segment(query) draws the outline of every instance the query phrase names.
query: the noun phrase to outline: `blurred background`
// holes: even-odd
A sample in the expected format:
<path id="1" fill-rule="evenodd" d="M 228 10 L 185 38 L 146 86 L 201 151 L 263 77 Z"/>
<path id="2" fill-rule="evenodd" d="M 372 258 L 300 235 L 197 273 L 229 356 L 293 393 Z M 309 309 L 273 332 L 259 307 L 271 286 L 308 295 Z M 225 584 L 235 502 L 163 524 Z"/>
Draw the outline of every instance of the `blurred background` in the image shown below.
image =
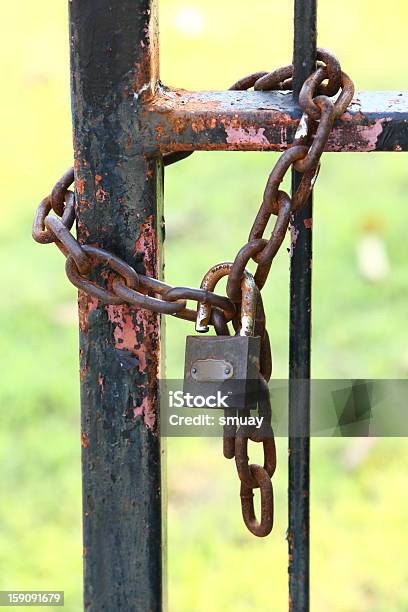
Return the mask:
<path id="1" fill-rule="evenodd" d="M 32 243 L 30 224 L 36 205 L 72 161 L 67 3 L 25 0 L 3 4 L 1 127 L 1 229 L 2 278 L 1 311 L 0 544 L 0 589 L 65 589 L 66 612 L 81 610 L 82 585 L 78 357 L 76 290 L 66 281 L 62 257 L 57 249 Z M 313 349 L 313 376 L 335 378 L 406 378 L 408 371 L 406 323 L 408 296 L 408 244 L 406 234 L 408 179 L 406 155 L 400 154 L 325 154 L 315 193 Z M 312 611 L 339 612 L 392 612 L 408 610 L 408 506 L 404 494 L 408 489 L 408 443 L 402 439 L 363 440 L 333 439 L 312 440 L 311 547 Z M 260 541 L 245 530 L 240 515 L 239 488 L 234 465 L 223 458 L 220 439 L 172 439 L 168 440 L 169 554 L 169 607 L 171 612 L 287 610 L 287 465 L 287 440 L 278 438 L 278 471 L 274 479 L 276 524 L 272 536 Z M 251 4 L 229 0 L 160 0 L 161 48 L 161 76 L 164 83 L 189 89 L 224 89 L 242 75 L 255 70 L 269 70 L 289 62 L 292 54 L 292 1 L 257 0 Z M 171 284 L 197 285 L 211 264 L 230 258 L 245 241 L 276 153 L 200 153 L 166 170 L 165 205 L 167 227 L 166 278 Z M 319 43 L 333 50 L 359 89 L 407 89 L 405 41 L 408 6 L 400 0 L 356 0 L 350 5 L 319 0 Z M 288 355 L 288 253 L 282 247 L 264 292 L 274 357 L 274 376 L 286 378 Z M 193 331 L 189 323 L 167 319 L 167 374 L 174 379 L 182 376 L 184 335 Z"/>

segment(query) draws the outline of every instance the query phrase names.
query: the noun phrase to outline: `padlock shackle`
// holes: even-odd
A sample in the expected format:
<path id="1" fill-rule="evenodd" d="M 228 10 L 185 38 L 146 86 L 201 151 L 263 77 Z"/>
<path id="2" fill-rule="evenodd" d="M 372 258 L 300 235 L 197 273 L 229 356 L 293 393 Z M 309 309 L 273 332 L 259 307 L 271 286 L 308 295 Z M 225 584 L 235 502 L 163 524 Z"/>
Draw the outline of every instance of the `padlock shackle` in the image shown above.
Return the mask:
<path id="1" fill-rule="evenodd" d="M 250 336 L 254 335 L 255 325 L 258 290 L 253 276 L 245 269 L 241 283 L 241 306 L 240 317 L 241 323 L 239 335 L 246 336 Z M 200 286 L 204 290 L 213 292 L 220 279 L 228 275 L 234 262 L 222 262 L 212 267 L 204 276 Z M 211 315 L 212 306 L 207 303 L 198 302 L 196 324 L 195 328 L 197 332 L 202 333 L 208 332 Z"/>
<path id="2" fill-rule="evenodd" d="M 241 326 L 239 331 L 239 335 L 244 336 L 253 336 L 255 331 L 256 313 L 257 306 L 258 290 L 253 275 L 246 271 L 244 271 L 244 275 L 241 282 L 241 293 L 242 297 L 241 306 Z"/>

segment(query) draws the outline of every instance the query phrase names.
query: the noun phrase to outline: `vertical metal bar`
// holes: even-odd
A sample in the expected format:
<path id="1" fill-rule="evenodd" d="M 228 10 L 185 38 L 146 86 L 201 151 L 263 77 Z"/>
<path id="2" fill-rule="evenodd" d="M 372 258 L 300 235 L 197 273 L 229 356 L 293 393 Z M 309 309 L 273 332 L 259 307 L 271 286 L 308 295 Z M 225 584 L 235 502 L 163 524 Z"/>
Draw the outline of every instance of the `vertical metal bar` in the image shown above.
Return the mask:
<path id="1" fill-rule="evenodd" d="M 105 305 L 81 292 L 79 298 L 80 333 L 84 567 L 84 609 L 90 612 L 114 611 L 157 612 L 162 609 L 162 551 L 160 442 L 157 433 L 158 398 L 157 389 L 160 343 L 160 319 L 152 313 L 127 306 Z M 70 0 L 71 68 L 78 230 L 80 241 L 110 250 L 149 275 L 161 276 L 162 166 L 159 161 L 145 159 L 140 152 L 145 116 L 141 111 L 141 101 L 153 93 L 158 76 L 156 1 L 152 0 Z"/>
<path id="2" fill-rule="evenodd" d="M 289 410 L 289 521 L 288 534 L 289 556 L 289 611 L 304 612 L 309 611 L 309 563 L 310 557 L 309 542 L 310 428 L 310 387 L 311 315 L 312 245 L 312 198 L 310 198 L 305 208 L 292 219 L 291 228 L 292 233 L 290 299 L 290 346 L 289 369 L 290 373 Z M 295 0 L 294 9 L 294 95 L 296 100 L 304 81 L 315 68 L 316 48 L 316 8 L 317 0 Z M 294 170 L 292 176 L 292 193 L 296 190 L 302 176 Z M 298 383 L 292 383 L 300 378 Z"/>

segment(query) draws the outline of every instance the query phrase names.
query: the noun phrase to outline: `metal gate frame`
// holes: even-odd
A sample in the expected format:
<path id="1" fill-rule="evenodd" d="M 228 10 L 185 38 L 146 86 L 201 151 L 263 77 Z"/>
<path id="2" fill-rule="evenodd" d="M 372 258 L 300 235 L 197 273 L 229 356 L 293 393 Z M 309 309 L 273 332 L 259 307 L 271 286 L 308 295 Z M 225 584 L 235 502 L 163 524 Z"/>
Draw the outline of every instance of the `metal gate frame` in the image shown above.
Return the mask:
<path id="1" fill-rule="evenodd" d="M 161 278 L 163 273 L 162 250 L 164 226 L 162 213 L 163 191 L 163 154 L 169 152 L 207 150 L 283 151 L 291 141 L 301 115 L 296 99 L 303 82 L 314 69 L 316 53 L 316 0 L 295 0 L 294 37 L 294 96 L 273 92 L 192 92 L 167 88 L 159 82 L 157 0 L 70 0 L 71 75 L 78 233 L 80 241 L 110 250 L 147 274 Z M 161 473 L 162 446 L 158 432 L 159 406 L 158 379 L 160 371 L 161 323 L 159 315 L 126 306 L 105 306 L 81 291 L 79 298 L 80 329 L 84 563 L 84 608 L 89 611 L 159 611 L 166 607 L 164 500 Z M 307 385 L 289 396 L 289 426 L 301 427 L 302 437 L 289 436 L 289 609 L 298 612 L 309 610 L 309 511 L 310 399 Z M 408 151 L 408 92 L 359 92 L 348 112 L 335 123 L 326 151 Z M 296 240 L 292 244 L 290 295 L 290 378 L 310 379 L 311 307 L 312 200 L 295 218 Z M 291 182 L 295 190 L 299 177 L 295 171 Z"/>

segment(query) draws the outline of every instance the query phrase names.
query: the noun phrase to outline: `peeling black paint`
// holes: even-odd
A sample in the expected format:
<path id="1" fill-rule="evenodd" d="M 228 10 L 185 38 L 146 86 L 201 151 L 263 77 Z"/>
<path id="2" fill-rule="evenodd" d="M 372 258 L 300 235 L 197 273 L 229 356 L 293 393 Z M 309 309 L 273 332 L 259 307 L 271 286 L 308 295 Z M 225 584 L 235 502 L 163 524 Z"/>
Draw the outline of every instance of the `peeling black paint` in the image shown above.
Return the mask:
<path id="1" fill-rule="evenodd" d="M 408 151 L 408 119 L 398 122 L 390 120 L 383 122 L 383 129 L 376 142 L 376 150 L 381 151 Z"/>
<path id="2" fill-rule="evenodd" d="M 311 353 L 312 269 L 310 264 L 312 257 L 312 223 L 304 224 L 305 219 L 312 220 L 313 210 L 312 194 L 305 207 L 291 218 L 292 248 L 290 275 L 290 327 L 289 350 L 289 379 L 304 379 L 307 384 L 290 386 L 289 397 L 289 442 L 288 481 L 288 536 L 289 612 L 309 612 L 309 594 L 310 552 L 309 523 L 310 449 L 310 388 L 307 382 L 310 377 L 311 365 Z M 294 29 L 294 94 L 298 94 L 305 80 L 315 69 L 316 47 L 316 26 L 317 0 L 295 0 Z M 292 169 L 292 195 L 296 191 L 300 184 L 303 175 Z M 301 432 L 300 436 L 293 433 Z"/>
<path id="3" fill-rule="evenodd" d="M 162 609 L 162 556 L 160 440 L 144 413 L 136 414 L 138 408 L 149 405 L 153 412 L 157 407 L 157 393 L 152 382 L 157 373 L 159 323 L 156 316 L 129 308 L 125 311 L 93 302 L 81 296 L 81 414 L 82 440 L 84 563 L 84 608 L 89 612 L 139 612 L 149 610 L 156 612 Z M 153 240 L 161 214 L 161 163 L 141 157 L 137 118 L 140 102 L 134 91 L 150 79 L 150 42 L 147 37 L 150 18 L 154 18 L 154 3 L 149 0 L 70 0 L 72 90 L 78 231 L 81 241 L 99 246 L 113 252 L 131 264 L 135 264 L 135 243 L 147 218 L 152 222 L 151 248 L 146 250 L 143 266 L 160 270 Z M 148 337 L 146 328 L 156 329 Z"/>

